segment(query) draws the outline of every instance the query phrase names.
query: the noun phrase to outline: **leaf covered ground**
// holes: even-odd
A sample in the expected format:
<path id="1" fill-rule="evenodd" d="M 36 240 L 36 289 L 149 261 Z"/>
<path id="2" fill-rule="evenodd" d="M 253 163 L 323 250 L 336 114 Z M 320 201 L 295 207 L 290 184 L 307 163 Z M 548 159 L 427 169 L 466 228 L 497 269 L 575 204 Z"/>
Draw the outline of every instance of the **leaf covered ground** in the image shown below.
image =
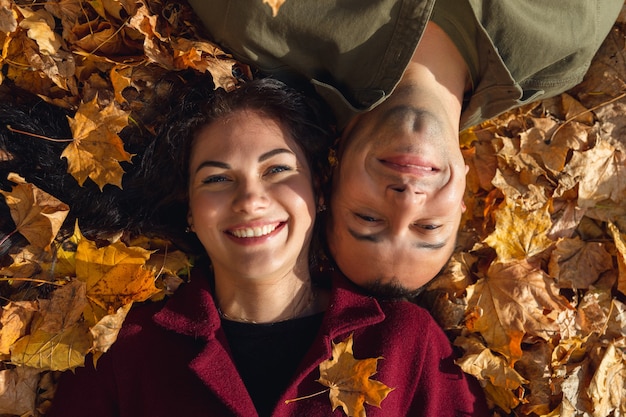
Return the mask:
<path id="1" fill-rule="evenodd" d="M 626 19 L 621 17 L 598 53 L 583 83 L 565 94 L 521 108 L 460 133 L 460 140 L 469 170 L 465 214 L 456 252 L 445 273 L 428 287 L 420 302 L 427 306 L 462 353 L 458 365 L 481 381 L 495 415 L 564 416 L 626 416 L 626 101 Z M 17 85 L 75 113 L 70 120 L 72 135 L 63 154 L 70 173 L 78 183 L 93 182 L 101 189 L 120 186 L 123 173 L 120 163 L 133 159 L 118 135 L 154 93 L 155 81 L 165 73 L 190 69 L 211 74 L 217 86 L 230 89 L 238 82 L 232 72 L 249 71 L 204 37 L 188 7 L 159 0 L 63 0 L 38 3 L 10 0 L 0 0 L 0 87 Z M 161 298 L 175 288 L 190 265 L 184 253 L 169 250 L 167 242 L 139 238 L 131 241 L 120 238 L 97 244 L 81 235 L 80 218 L 72 236 L 60 238 L 57 234 L 71 206 L 14 175 L 12 190 L 1 191 L 19 233 L 30 245 L 15 249 L 0 267 L 0 416 L 42 416 L 49 405 L 59 373 L 81 365 L 90 351 L 96 360 L 109 349 L 132 303 Z M 282 1 L 272 1 L 267 4 L 277 14 Z"/>

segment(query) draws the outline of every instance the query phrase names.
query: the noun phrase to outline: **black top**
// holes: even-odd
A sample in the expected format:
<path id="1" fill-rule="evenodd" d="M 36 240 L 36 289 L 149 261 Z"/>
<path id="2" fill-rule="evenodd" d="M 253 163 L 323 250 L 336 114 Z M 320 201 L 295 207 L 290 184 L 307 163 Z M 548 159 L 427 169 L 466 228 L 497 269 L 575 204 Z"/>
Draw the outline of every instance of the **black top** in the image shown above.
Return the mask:
<path id="1" fill-rule="evenodd" d="M 245 323 L 222 319 L 222 326 L 228 340 L 234 362 L 254 404 L 260 417 L 269 417 L 279 398 L 288 386 L 303 358 L 312 344 L 322 322 L 323 312 L 312 316 L 268 324 L 261 324 Z"/>

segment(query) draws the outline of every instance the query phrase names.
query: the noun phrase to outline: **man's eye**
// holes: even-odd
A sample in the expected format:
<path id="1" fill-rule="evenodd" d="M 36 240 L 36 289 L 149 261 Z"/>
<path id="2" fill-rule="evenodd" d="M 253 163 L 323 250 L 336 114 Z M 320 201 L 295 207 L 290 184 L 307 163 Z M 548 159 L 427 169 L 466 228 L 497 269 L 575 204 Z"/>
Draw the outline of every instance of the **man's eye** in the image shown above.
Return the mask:
<path id="1" fill-rule="evenodd" d="M 417 224 L 416 226 L 425 230 L 435 230 L 441 227 L 440 225 L 430 224 Z"/>
<path id="2" fill-rule="evenodd" d="M 356 213 L 356 216 L 361 219 L 367 222 L 375 222 L 379 220 L 373 217 Z"/>

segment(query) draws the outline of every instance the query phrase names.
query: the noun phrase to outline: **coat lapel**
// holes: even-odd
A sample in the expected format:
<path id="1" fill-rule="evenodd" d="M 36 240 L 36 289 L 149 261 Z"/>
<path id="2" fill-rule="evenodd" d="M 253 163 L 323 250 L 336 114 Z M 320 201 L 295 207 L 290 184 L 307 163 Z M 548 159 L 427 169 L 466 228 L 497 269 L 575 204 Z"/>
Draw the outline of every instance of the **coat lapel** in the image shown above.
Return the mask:
<path id="1" fill-rule="evenodd" d="M 194 268 L 190 283 L 180 288 L 172 299 L 167 302 L 163 309 L 154 316 L 154 321 L 161 326 L 174 332 L 193 338 L 204 340 L 205 344 L 201 352 L 190 362 L 189 367 L 198 377 L 235 415 L 245 417 L 252 417 L 257 415 L 255 408 L 231 357 L 226 339 L 221 327 L 220 318 L 214 302 L 208 277 L 200 272 L 200 268 Z"/>

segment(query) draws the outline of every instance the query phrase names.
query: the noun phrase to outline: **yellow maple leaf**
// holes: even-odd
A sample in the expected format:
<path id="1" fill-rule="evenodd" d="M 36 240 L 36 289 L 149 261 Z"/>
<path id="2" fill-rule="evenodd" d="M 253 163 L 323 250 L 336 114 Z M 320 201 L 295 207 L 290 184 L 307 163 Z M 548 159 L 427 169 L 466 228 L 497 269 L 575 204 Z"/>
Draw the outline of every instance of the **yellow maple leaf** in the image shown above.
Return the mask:
<path id="1" fill-rule="evenodd" d="M 18 184 L 13 187 L 11 192 L 0 191 L 10 209 L 11 216 L 16 225 L 16 230 L 21 234 L 33 245 L 44 249 L 48 248 L 54 239 L 67 215 L 69 207 L 59 200 L 30 183 L 26 183 L 24 179 L 14 174 L 9 174 L 8 179 Z"/>
<path id="2" fill-rule="evenodd" d="M 102 110 L 97 103 L 97 96 L 90 102 L 81 104 L 74 118 L 68 118 L 74 139 L 63 152 L 61 156 L 66 158 L 68 162 L 68 171 L 78 182 L 81 186 L 87 178 L 91 178 L 101 189 L 107 184 L 115 185 L 121 188 L 121 180 L 124 172 L 119 163 L 121 161 L 130 162 L 132 155 L 126 152 L 123 147 L 123 143 L 117 133 L 128 125 L 128 114 L 111 103 Z"/>
<path id="3" fill-rule="evenodd" d="M 496 230 L 485 239 L 485 243 L 495 249 L 498 255 L 498 259 L 503 262 L 512 260 L 529 258 L 542 252 L 552 245 L 553 241 L 546 236 L 552 224 L 549 212 L 549 205 L 540 210 L 530 211 L 518 206 L 514 200 L 507 198 L 504 205 L 495 212 L 496 224 Z"/>
<path id="4" fill-rule="evenodd" d="M 62 371 L 84 365 L 85 357 L 92 345 L 91 335 L 84 323 L 80 322 L 57 333 L 50 333 L 43 330 L 38 330 L 31 334 L 24 336 L 14 343 L 11 349 L 11 362 L 16 365 L 33 367 L 42 370 Z"/>
<path id="5" fill-rule="evenodd" d="M 89 302 L 84 311 L 84 317 L 89 326 L 94 326 L 107 315 L 113 314 L 121 307 L 136 301 L 145 301 L 160 291 L 155 285 L 155 276 L 153 271 L 144 267 L 152 252 L 140 247 L 130 247 L 119 241 L 100 248 L 93 242 L 83 237 L 79 238 L 74 260 L 76 267 L 76 275 L 79 280 L 85 282 L 87 295 Z"/>
<path id="6" fill-rule="evenodd" d="M 377 362 L 380 358 L 355 359 L 353 355 L 353 335 L 350 335 L 345 341 L 335 344 L 333 341 L 332 355 L 331 359 L 325 361 L 320 364 L 320 377 L 317 381 L 330 388 L 329 395 L 333 412 L 337 407 L 341 407 L 348 417 L 366 417 L 364 403 L 380 407 L 381 403 L 393 389 L 380 382 L 368 378 L 376 373 Z"/>

